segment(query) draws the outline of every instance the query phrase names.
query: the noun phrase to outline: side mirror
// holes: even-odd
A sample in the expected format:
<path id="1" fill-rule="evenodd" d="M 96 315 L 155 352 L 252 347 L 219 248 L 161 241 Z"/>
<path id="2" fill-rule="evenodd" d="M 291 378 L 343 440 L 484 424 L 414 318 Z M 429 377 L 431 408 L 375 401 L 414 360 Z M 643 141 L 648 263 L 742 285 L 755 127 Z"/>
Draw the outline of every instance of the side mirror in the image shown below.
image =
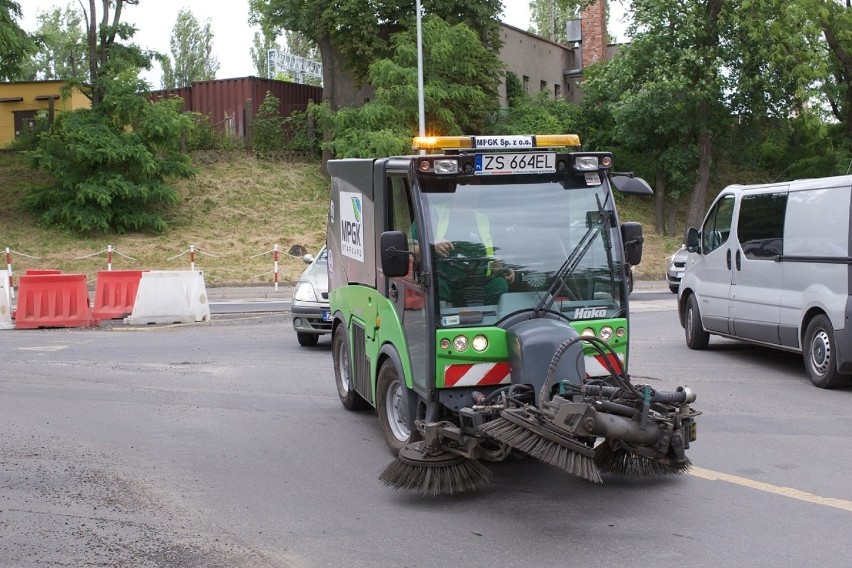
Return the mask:
<path id="1" fill-rule="evenodd" d="M 622 239 L 624 244 L 625 256 L 625 261 L 634 266 L 641 263 L 644 239 L 642 227 L 640 223 L 636 222 L 626 222 L 621 225 Z"/>
<path id="2" fill-rule="evenodd" d="M 686 249 L 690 252 L 700 252 L 700 235 L 698 229 L 694 228 L 689 228 L 687 232 L 686 239 Z"/>
<path id="3" fill-rule="evenodd" d="M 380 239 L 381 255 L 381 262 L 382 270 L 386 277 L 398 277 L 405 276 L 409 270 L 409 261 L 408 240 L 404 233 L 400 231 L 387 231 L 382 234 Z"/>
<path id="4" fill-rule="evenodd" d="M 621 193 L 637 195 L 653 195 L 653 190 L 647 182 L 643 179 L 632 175 L 619 174 L 612 176 L 611 181 L 612 183 Z"/>

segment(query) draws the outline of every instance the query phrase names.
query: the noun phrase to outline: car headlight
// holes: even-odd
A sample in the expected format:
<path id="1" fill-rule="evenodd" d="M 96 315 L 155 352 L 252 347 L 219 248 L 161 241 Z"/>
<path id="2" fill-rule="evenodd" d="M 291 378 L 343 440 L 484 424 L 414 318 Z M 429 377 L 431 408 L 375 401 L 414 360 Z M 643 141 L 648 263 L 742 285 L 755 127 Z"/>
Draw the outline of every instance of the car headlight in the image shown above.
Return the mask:
<path id="1" fill-rule="evenodd" d="M 294 291 L 293 299 L 298 301 L 311 302 L 318 302 L 317 297 L 313 287 L 309 282 L 299 282 Z"/>

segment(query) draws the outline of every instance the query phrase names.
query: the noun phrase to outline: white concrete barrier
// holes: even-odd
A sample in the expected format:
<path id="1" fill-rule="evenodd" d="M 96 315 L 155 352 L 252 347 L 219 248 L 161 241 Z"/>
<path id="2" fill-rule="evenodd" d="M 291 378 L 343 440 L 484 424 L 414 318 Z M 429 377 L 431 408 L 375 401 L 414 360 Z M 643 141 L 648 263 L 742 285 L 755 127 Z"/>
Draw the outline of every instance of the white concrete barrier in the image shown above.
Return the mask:
<path id="1" fill-rule="evenodd" d="M 147 271 L 142 273 L 131 315 L 123 319 L 125 323 L 142 325 L 164 323 L 186 323 L 206 321 L 210 320 L 210 309 L 202 271 Z"/>
<path id="2" fill-rule="evenodd" d="M 11 318 L 11 291 L 9 285 L 9 278 L 7 270 L 0 270 L 0 330 L 9 329 L 13 329 L 14 325 Z"/>

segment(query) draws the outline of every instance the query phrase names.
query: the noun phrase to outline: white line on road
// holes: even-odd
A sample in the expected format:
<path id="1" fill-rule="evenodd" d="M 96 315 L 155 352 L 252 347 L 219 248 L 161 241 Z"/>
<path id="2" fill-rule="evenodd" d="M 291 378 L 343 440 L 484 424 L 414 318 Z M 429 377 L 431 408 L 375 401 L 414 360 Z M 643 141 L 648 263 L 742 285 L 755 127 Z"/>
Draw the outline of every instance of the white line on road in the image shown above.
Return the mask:
<path id="1" fill-rule="evenodd" d="M 852 513 L 852 501 L 836 498 L 823 497 L 788 487 L 778 486 L 741 477 L 694 467 L 689 470 L 689 474 L 702 479 L 713 481 L 723 481 L 757 490 L 814 504 L 840 509 Z"/>

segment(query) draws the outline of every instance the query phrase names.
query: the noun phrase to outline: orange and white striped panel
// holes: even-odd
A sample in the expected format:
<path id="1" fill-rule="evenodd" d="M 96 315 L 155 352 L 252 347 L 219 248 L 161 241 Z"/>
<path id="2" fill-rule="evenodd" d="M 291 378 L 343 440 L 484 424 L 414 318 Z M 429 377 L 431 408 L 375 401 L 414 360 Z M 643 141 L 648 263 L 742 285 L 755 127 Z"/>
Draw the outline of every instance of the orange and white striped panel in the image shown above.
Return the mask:
<path id="1" fill-rule="evenodd" d="M 589 355 L 584 356 L 587 377 L 593 377 L 608 376 L 611 374 L 606 364 L 607 360 L 614 371 L 619 372 L 624 366 L 624 354 L 618 353 L 617 360 L 612 354 L 608 354 L 605 359 L 601 354 Z"/>
<path id="2" fill-rule="evenodd" d="M 444 387 L 459 387 L 506 384 L 511 383 L 511 365 L 507 362 L 498 362 L 496 363 L 461 364 L 446 365 L 444 369 Z"/>

